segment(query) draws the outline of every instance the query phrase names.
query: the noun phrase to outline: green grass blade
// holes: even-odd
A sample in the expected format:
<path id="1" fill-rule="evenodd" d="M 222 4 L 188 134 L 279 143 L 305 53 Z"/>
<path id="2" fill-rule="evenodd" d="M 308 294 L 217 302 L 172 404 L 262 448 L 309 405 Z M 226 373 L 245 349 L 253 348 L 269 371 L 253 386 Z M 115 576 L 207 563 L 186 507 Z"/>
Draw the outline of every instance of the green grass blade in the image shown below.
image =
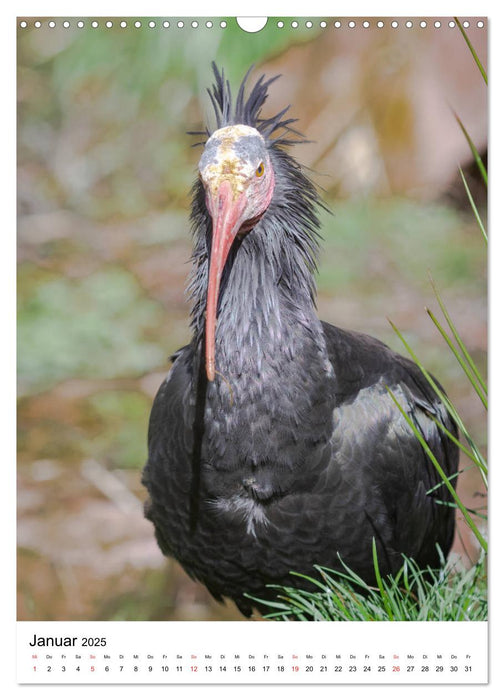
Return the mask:
<path id="1" fill-rule="evenodd" d="M 481 401 L 485 409 L 488 409 L 488 404 L 484 393 L 477 382 L 470 368 L 461 355 L 439 321 L 431 310 L 427 309 L 427 313 L 444 339 L 463 370 Z"/>
<path id="2" fill-rule="evenodd" d="M 427 494 L 425 495 L 430 495 L 443 486 L 443 481 L 439 482 L 434 486 L 425 492 Z M 446 478 L 450 480 L 455 480 L 459 477 L 462 472 L 458 471 L 456 473 Z"/>
<path id="3" fill-rule="evenodd" d="M 456 423 L 464 436 L 469 446 L 469 449 L 464 446 L 446 427 L 433 416 L 432 419 L 441 430 L 468 456 L 478 469 L 485 484 L 487 487 L 487 478 L 488 470 L 487 463 L 484 457 L 481 453 L 478 447 L 470 435 L 459 417 L 460 424 Z"/>
<path id="4" fill-rule="evenodd" d="M 374 537 L 373 536 L 372 552 L 375 575 L 382 599 L 384 607 L 387 613 L 390 620 L 394 619 L 390 605 L 389 597 L 386 595 L 383 583 L 379 569 L 376 544 Z"/>
<path id="5" fill-rule="evenodd" d="M 483 78 L 486 84 L 488 85 L 487 75 L 485 70 L 482 65 L 472 44 L 463 27 L 457 17 L 453 17 L 462 34 L 473 56 Z"/>
<path id="6" fill-rule="evenodd" d="M 486 169 L 484 164 L 475 146 L 464 125 L 459 117 L 455 111 L 452 111 L 465 137 L 481 175 L 484 181 L 486 186 L 488 186 L 488 177 Z"/>
<path id="7" fill-rule="evenodd" d="M 423 436 L 411 419 L 406 413 L 397 399 L 389 387 L 386 388 L 388 392 L 422 446 L 428 456 L 439 474 L 470 528 L 486 553 L 487 549 L 487 543 L 473 521 L 470 515 L 460 499 L 449 479 L 425 440 Z"/>
<path id="8" fill-rule="evenodd" d="M 430 374 L 425 368 L 413 350 L 397 327 L 390 318 L 388 320 L 394 331 L 396 333 L 406 349 L 417 366 L 421 371 L 428 383 L 446 407 L 451 417 L 455 421 L 459 428 L 464 428 L 461 419 L 450 400 L 442 390 L 438 386 Z"/>
<path id="9" fill-rule="evenodd" d="M 479 227 L 482 234 L 486 242 L 488 241 L 488 237 L 484 226 L 479 215 L 479 213 L 475 204 L 467 183 L 465 177 L 461 168 L 459 166 L 459 171 L 462 178 L 463 182 L 470 204 Z"/>
<path id="10" fill-rule="evenodd" d="M 487 474 L 487 467 L 486 462 L 480 454 L 479 451 L 475 452 L 467 447 L 455 436 L 451 433 L 452 432 L 433 415 L 432 419 L 440 430 L 467 456 L 474 464 L 476 466 L 486 474 Z"/>
<path id="11" fill-rule="evenodd" d="M 365 581 L 361 578 L 347 566 L 340 556 L 339 557 L 341 564 L 347 573 L 341 572 L 335 572 L 339 577 L 344 578 L 352 582 L 352 584 L 360 587 L 369 592 L 371 589 Z M 326 572 L 329 570 L 324 568 L 321 571 Z"/>
<path id="12" fill-rule="evenodd" d="M 395 324 L 389 318 L 389 322 L 397 335 L 433 390 L 443 403 L 450 416 L 453 420 L 464 437 L 471 449 L 480 461 L 484 463 L 485 461 L 478 448 L 471 436 L 468 432 L 463 422 L 455 408 L 447 396 L 438 386 L 429 373 L 422 364 Z"/>
<path id="13" fill-rule="evenodd" d="M 472 358 L 460 336 L 450 316 L 446 307 L 443 302 L 432 277 L 430 275 L 430 282 L 439 305 L 453 335 L 460 349 L 463 354 L 486 395 L 488 393 L 486 384 L 478 370 Z"/>
<path id="14" fill-rule="evenodd" d="M 466 508 L 467 512 L 472 515 L 481 519 L 482 520 L 488 520 L 488 516 L 482 513 L 480 509 L 476 509 Z M 435 504 L 446 506 L 446 507 L 457 508 L 457 504 L 437 499 L 434 500 Z"/>

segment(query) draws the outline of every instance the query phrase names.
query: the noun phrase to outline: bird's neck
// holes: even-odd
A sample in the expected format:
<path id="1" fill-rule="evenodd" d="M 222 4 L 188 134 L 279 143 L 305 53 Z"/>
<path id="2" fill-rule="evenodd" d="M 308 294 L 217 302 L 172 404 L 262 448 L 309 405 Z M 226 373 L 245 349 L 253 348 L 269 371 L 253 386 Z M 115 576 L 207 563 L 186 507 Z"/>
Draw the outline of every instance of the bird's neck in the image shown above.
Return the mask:
<path id="1" fill-rule="evenodd" d="M 294 265 L 293 261 L 272 259 L 265 250 L 261 236 L 252 236 L 244 239 L 237 249 L 223 284 L 216 335 L 216 366 L 223 373 L 246 374 L 259 378 L 270 370 L 272 365 L 279 367 L 294 356 L 301 365 L 304 351 L 319 336 L 320 326 L 316 314 L 308 280 L 299 280 L 294 284 L 285 277 L 285 268 Z"/>
<path id="2" fill-rule="evenodd" d="M 216 330 L 216 372 L 215 391 L 227 400 L 232 395 L 237 402 L 240 395 L 246 395 L 248 401 L 258 400 L 264 392 L 264 387 L 274 384 L 292 394 L 292 400 L 298 400 L 300 411 L 303 395 L 302 386 L 311 381 L 314 391 L 333 371 L 328 359 L 322 327 L 317 317 L 313 297 L 313 279 L 302 256 L 297 249 L 287 246 L 275 246 L 268 235 L 268 221 L 264 221 L 233 247 L 222 278 Z M 196 342 L 202 343 L 204 323 L 204 294 L 208 261 L 200 266 L 198 287 L 203 295 L 194 306 L 199 315 L 193 318 Z M 276 397 L 280 402 L 286 398 Z"/>

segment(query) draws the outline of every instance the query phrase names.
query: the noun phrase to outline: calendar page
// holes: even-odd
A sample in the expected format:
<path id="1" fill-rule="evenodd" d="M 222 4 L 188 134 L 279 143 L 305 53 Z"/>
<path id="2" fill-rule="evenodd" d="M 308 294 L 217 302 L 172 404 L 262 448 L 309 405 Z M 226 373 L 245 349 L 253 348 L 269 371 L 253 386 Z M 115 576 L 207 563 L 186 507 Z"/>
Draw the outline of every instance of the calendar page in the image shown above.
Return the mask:
<path id="1" fill-rule="evenodd" d="M 17 17 L 17 336 L 18 340 L 17 633 L 17 687 L 68 685 L 479 685 L 488 683 L 487 357 L 488 16 L 334 16 L 311 16 L 293 16 L 30 15 Z"/>

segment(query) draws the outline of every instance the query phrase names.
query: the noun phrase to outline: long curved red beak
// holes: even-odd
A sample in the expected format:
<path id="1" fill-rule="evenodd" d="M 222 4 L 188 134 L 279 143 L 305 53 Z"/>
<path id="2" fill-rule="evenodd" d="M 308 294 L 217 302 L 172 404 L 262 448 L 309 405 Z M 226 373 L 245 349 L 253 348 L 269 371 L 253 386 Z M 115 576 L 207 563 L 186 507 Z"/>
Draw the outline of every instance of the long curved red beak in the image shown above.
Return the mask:
<path id="1" fill-rule="evenodd" d="M 246 197 L 243 192 L 234 198 L 231 183 L 225 179 L 220 185 L 216 196 L 208 201 L 209 208 L 213 221 L 212 243 L 208 281 L 207 293 L 205 334 L 206 338 L 206 373 L 209 381 L 215 381 L 215 335 L 218 298 L 222 273 L 232 244 L 243 222 L 243 215 L 246 205 Z"/>

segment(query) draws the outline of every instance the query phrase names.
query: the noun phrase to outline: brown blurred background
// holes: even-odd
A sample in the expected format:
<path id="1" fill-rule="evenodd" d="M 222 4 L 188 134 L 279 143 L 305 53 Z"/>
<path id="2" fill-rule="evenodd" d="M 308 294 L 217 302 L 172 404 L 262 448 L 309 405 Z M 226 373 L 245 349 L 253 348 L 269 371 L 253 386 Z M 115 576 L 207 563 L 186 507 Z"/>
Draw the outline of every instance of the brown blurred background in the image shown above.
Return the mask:
<path id="1" fill-rule="evenodd" d="M 458 28 L 448 26 L 452 18 L 427 18 L 423 29 L 418 18 L 378 27 L 376 18 L 335 27 L 334 20 L 297 20 L 299 26 L 278 28 L 275 18 L 258 35 L 243 32 L 233 19 L 197 18 L 198 28 L 178 18 L 165 28 L 160 18 L 127 18 L 127 27 L 120 27 L 121 18 L 100 18 L 94 28 L 89 18 L 54 18 L 54 28 L 47 19 L 26 18 L 18 33 L 18 620 L 74 620 L 241 619 L 232 605 L 220 606 L 157 549 L 151 524 L 143 519 L 140 474 L 146 455 L 146 433 L 151 402 L 169 367 L 168 356 L 189 339 L 188 310 L 184 292 L 191 246 L 188 221 L 189 191 L 200 152 L 186 132 L 201 127 L 212 111 L 204 89 L 211 83 L 211 60 L 225 68 L 234 87 L 253 62 L 254 74 L 283 74 L 270 90 L 265 117 L 289 104 L 298 128 L 312 142 L 295 147 L 296 158 L 311 169 L 333 214 L 322 216 L 324 241 L 318 278 L 320 317 L 337 325 L 368 332 L 404 352 L 387 319 L 392 318 L 427 367 L 439 377 L 483 452 L 486 448 L 486 416 L 479 401 L 425 311 L 426 305 L 438 312 L 429 279 L 431 274 L 464 340 L 483 373 L 486 367 L 486 248 L 467 201 L 458 168 L 461 164 L 482 217 L 486 217 L 486 198 L 468 146 L 454 115 L 458 114 L 483 158 L 487 156 L 487 89 Z M 471 508 L 485 507 L 484 490 L 474 470 L 466 470 L 458 488 Z M 477 546 L 461 523 L 454 550 L 463 566 L 478 558 Z M 487 63 L 487 30 L 470 17 L 469 36 L 484 67 Z"/>

